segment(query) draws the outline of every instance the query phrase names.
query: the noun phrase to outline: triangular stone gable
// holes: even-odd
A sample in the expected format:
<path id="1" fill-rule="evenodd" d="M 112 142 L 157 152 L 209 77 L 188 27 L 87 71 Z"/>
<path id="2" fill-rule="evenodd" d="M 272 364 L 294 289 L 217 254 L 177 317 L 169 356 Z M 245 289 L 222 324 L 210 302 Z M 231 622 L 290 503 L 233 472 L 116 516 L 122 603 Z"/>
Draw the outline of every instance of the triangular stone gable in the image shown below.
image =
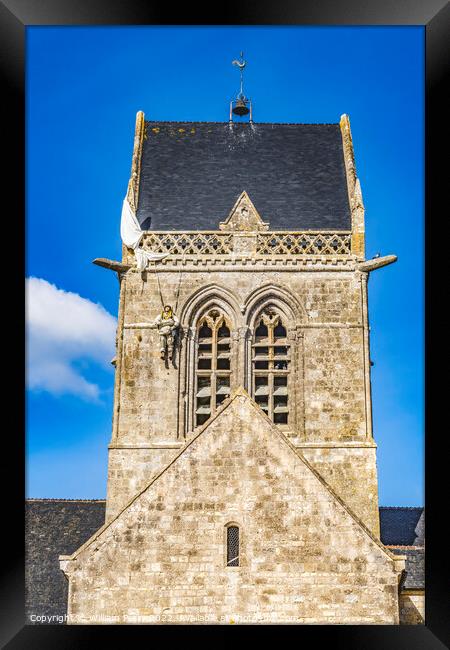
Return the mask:
<path id="1" fill-rule="evenodd" d="M 243 191 L 236 202 L 225 221 L 219 224 L 219 229 L 227 231 L 237 231 L 250 232 L 268 230 L 269 224 L 262 221 L 261 217 L 253 204 L 246 191 Z"/>
<path id="2" fill-rule="evenodd" d="M 321 612 L 322 600 L 328 616 L 362 622 L 396 622 L 398 615 L 397 594 L 399 563 L 347 508 L 244 391 L 240 388 L 161 473 L 116 516 L 70 557 L 61 558 L 61 567 L 73 582 L 69 605 L 69 622 L 89 622 L 92 610 L 102 616 L 115 611 L 120 620 L 124 612 L 140 612 L 148 622 L 163 609 L 175 613 L 197 607 L 213 617 L 236 608 L 250 616 L 262 616 L 264 612 L 278 611 L 283 600 L 296 620 L 308 622 L 329 620 Z M 239 573 L 226 566 L 226 525 L 231 522 L 239 525 L 241 546 Z M 200 595 L 192 600 L 197 588 Z"/>
<path id="3" fill-rule="evenodd" d="M 336 502 L 336 507 L 344 511 L 346 517 L 350 517 L 356 526 L 389 557 L 393 557 L 389 551 L 374 537 L 359 518 L 351 512 L 347 506 L 328 485 L 325 481 L 261 410 L 244 389 L 240 388 L 221 406 L 212 419 L 206 422 L 200 430 L 162 471 L 137 495 L 131 500 L 115 518 L 106 524 L 91 538 L 70 557 L 75 558 L 81 551 L 85 550 L 119 519 L 125 516 L 135 503 L 144 497 L 150 499 L 166 475 L 177 475 L 177 465 L 191 462 L 193 455 L 198 454 L 207 438 L 217 436 L 212 445 L 216 451 L 220 442 L 225 443 L 224 438 L 234 435 L 234 443 L 243 436 L 256 437 L 259 445 L 267 443 L 267 454 L 276 447 L 287 455 L 285 461 L 290 456 L 296 468 L 301 469 L 304 476 L 292 476 L 292 481 L 307 477 L 309 482 L 315 483 L 316 488 L 324 493 L 324 497 L 331 503 Z M 245 456 L 244 447 L 237 450 L 240 457 Z M 211 460 L 211 456 L 203 458 L 206 466 Z M 229 450 L 231 440 L 229 440 L 227 446 Z"/>

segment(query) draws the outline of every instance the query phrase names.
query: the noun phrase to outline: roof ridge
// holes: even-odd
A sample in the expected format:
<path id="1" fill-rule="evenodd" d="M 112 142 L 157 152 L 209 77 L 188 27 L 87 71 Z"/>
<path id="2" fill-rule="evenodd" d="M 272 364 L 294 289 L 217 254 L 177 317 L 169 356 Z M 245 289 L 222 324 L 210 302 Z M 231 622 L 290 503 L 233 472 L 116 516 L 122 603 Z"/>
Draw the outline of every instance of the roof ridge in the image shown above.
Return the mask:
<path id="1" fill-rule="evenodd" d="M 425 506 L 379 506 L 379 510 L 384 509 L 403 510 L 421 510 L 425 509 Z"/>
<path id="2" fill-rule="evenodd" d="M 230 121 L 217 121 L 195 120 L 145 120 L 145 124 L 216 124 L 229 125 Z M 322 126 L 326 125 L 339 126 L 339 122 L 326 122 L 322 123 L 310 122 L 306 123 L 294 122 L 259 122 L 253 121 L 251 124 L 256 125 L 287 125 Z M 250 125 L 251 122 L 233 122 L 232 125 Z"/>
<path id="3" fill-rule="evenodd" d="M 28 502 L 45 501 L 45 502 L 49 501 L 54 502 L 102 502 L 106 503 L 106 499 L 95 499 L 61 498 L 51 498 L 44 497 L 40 498 L 26 498 L 25 501 Z"/>

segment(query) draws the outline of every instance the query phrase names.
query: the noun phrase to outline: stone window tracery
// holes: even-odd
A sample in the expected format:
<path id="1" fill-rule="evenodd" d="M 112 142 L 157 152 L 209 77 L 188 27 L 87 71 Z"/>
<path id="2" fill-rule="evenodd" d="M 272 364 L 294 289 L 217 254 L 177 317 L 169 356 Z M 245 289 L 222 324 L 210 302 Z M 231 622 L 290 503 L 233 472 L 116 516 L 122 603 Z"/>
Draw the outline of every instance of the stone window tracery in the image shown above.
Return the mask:
<path id="1" fill-rule="evenodd" d="M 213 309 L 200 319 L 198 326 L 195 395 L 195 425 L 199 426 L 206 422 L 215 412 L 223 401 L 230 395 L 230 389 L 231 369 L 230 365 L 231 357 L 231 339 L 230 326 L 225 317 L 219 310 Z"/>
<path id="2" fill-rule="evenodd" d="M 268 309 L 264 311 L 256 321 L 252 346 L 252 370 L 253 384 L 252 388 L 255 401 L 275 424 L 282 425 L 289 425 L 288 385 L 290 370 L 290 346 L 288 340 L 286 327 L 282 320 L 280 315 Z"/>

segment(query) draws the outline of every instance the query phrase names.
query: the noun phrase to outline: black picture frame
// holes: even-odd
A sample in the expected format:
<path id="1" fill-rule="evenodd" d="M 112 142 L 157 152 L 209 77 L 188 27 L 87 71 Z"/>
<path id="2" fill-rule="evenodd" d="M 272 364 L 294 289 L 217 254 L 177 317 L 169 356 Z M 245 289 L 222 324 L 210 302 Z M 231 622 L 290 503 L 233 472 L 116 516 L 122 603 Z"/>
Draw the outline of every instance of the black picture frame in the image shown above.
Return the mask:
<path id="1" fill-rule="evenodd" d="M 14 352 L 9 362 L 4 355 L 4 376 L 6 375 L 7 407 L 3 410 L 3 452 L 1 478 L 3 482 L 3 549 L 1 595 L 1 648 L 87 648 L 112 628 L 108 626 L 26 626 L 24 612 L 24 457 L 25 406 L 22 395 L 24 394 L 24 255 L 19 252 L 25 248 L 25 27 L 33 25 L 424 25 L 426 38 L 426 467 L 427 548 L 426 549 L 426 620 L 424 626 L 270 626 L 270 631 L 281 637 L 285 632 L 296 635 L 299 644 L 308 639 L 316 644 L 331 643 L 333 648 L 356 648 L 362 650 L 400 648 L 404 650 L 444 648 L 450 643 L 447 543 L 445 534 L 447 453 L 448 437 L 444 417 L 443 424 L 438 420 L 442 412 L 445 416 L 445 382 L 432 382 L 435 374 L 431 360 L 439 337 L 442 337 L 442 323 L 438 334 L 437 323 L 440 321 L 432 318 L 433 288 L 445 276 L 445 255 L 435 254 L 437 241 L 444 241 L 439 218 L 446 204 L 444 193 L 448 174 L 444 136 L 448 118 L 446 113 L 446 95 L 448 90 L 450 5 L 443 0 L 305 0 L 279 3 L 260 0 L 259 4 L 246 1 L 213 7 L 193 7 L 189 2 L 176 9 L 174 5 L 156 5 L 145 0 L 4 0 L 0 3 L 0 71 L 2 84 L 3 223 L 6 235 L 3 245 L 3 304 L 7 306 L 3 348 Z M 185 642 L 192 632 L 205 638 L 211 626 L 114 626 L 113 633 L 118 643 L 139 634 L 153 641 L 164 637 L 165 642 L 174 640 L 174 632 L 183 632 Z M 220 626 L 220 635 L 239 634 L 245 626 Z M 251 626 L 252 637 L 269 633 L 269 626 Z M 439 288 L 435 295 L 443 297 Z M 443 267 L 438 271 L 439 259 Z"/>

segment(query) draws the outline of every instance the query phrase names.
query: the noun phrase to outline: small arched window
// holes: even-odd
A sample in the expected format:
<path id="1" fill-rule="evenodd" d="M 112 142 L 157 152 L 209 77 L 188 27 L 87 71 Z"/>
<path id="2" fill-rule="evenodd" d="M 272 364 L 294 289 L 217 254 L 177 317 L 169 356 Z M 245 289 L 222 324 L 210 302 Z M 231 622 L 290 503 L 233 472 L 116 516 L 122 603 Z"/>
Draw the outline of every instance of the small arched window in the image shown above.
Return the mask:
<path id="1" fill-rule="evenodd" d="M 231 357 L 230 336 L 230 329 L 223 315 L 219 310 L 213 309 L 199 321 L 198 332 L 195 404 L 195 426 L 200 426 L 212 416 L 220 405 L 230 395 L 230 377 L 231 373 L 230 364 Z"/>
<path id="2" fill-rule="evenodd" d="M 235 525 L 229 525 L 226 530 L 227 534 L 227 566 L 239 566 L 239 527 Z"/>
<path id="3" fill-rule="evenodd" d="M 265 311 L 256 321 L 252 348 L 253 394 L 256 402 L 275 424 L 288 425 L 289 417 L 288 394 L 288 387 L 290 356 L 286 328 L 279 315 L 270 311 Z"/>

